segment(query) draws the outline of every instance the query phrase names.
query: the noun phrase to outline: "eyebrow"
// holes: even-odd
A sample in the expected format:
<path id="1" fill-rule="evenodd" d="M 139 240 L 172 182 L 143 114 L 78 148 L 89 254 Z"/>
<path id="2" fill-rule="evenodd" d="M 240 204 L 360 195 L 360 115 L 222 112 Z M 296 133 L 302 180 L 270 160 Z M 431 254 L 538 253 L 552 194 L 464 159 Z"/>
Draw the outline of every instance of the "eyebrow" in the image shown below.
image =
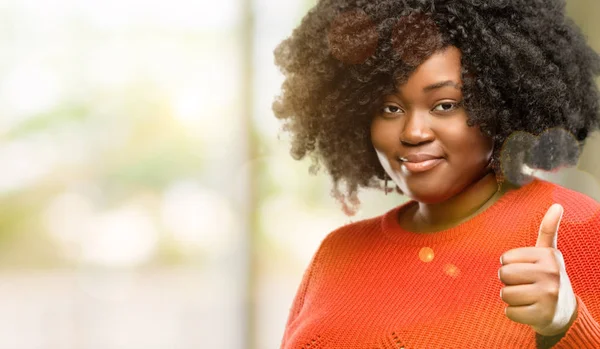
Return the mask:
<path id="1" fill-rule="evenodd" d="M 448 80 L 440 82 L 424 87 L 423 90 L 425 92 L 430 92 L 430 91 L 444 87 L 450 86 L 460 90 L 460 89 L 459 85 L 455 82 L 451 80 Z"/>

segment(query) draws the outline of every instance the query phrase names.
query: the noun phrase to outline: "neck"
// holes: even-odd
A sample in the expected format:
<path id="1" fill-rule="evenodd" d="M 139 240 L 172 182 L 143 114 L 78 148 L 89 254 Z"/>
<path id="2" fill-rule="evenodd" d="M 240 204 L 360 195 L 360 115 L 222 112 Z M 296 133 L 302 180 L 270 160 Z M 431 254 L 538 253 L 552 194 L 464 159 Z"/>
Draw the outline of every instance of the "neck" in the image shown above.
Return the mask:
<path id="1" fill-rule="evenodd" d="M 468 220 L 486 209 L 499 199 L 507 189 L 505 185 L 499 190 L 495 176 L 493 172 L 488 172 L 461 192 L 453 197 L 443 202 L 434 204 L 419 203 L 409 218 L 412 231 L 419 232 L 433 232 L 447 229 L 457 225 Z"/>

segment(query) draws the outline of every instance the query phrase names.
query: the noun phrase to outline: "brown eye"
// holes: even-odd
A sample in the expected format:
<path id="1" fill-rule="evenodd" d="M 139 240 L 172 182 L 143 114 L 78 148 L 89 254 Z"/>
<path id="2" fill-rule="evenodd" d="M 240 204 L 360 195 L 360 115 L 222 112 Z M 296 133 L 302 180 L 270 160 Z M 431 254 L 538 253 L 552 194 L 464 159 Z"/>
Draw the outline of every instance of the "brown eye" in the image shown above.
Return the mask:
<path id="1" fill-rule="evenodd" d="M 383 107 L 382 111 L 385 113 L 391 114 L 395 114 L 403 112 L 402 111 L 402 109 L 396 106 L 391 105 Z"/>
<path id="2" fill-rule="evenodd" d="M 452 111 L 458 108 L 458 104 L 457 103 L 449 102 L 445 102 L 437 105 L 434 109 L 435 111 L 446 112 Z"/>

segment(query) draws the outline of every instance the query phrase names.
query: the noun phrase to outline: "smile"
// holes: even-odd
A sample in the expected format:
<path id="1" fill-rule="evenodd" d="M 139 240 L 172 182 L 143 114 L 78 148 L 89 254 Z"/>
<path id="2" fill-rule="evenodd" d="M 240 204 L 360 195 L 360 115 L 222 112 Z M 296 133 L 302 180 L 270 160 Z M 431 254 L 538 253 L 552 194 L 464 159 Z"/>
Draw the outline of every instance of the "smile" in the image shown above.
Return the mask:
<path id="1" fill-rule="evenodd" d="M 408 170 L 409 172 L 418 173 L 427 171 L 432 169 L 442 162 L 444 158 L 438 158 L 436 159 L 431 159 L 418 162 L 403 161 L 401 162 L 402 166 Z"/>

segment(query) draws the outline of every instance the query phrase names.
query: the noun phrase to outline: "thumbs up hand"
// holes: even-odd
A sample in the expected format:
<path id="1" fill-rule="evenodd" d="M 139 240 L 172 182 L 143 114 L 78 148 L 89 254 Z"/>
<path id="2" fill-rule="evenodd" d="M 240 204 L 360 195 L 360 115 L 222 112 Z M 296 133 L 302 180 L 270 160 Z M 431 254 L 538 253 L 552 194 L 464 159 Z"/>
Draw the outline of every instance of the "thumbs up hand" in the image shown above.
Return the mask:
<path id="1" fill-rule="evenodd" d="M 577 308 L 577 302 L 566 271 L 563 256 L 557 248 L 557 235 L 564 208 L 558 204 L 554 204 L 548 210 L 541 223 L 537 242 L 535 247 L 525 247 L 509 250 L 502 255 L 500 260 L 502 265 L 499 270 L 499 278 L 506 286 L 501 289 L 500 298 L 509 305 L 505 309 L 505 313 L 508 318 L 516 322 L 529 325 L 539 334 L 545 336 L 552 336 L 566 332 L 576 318 Z"/>

